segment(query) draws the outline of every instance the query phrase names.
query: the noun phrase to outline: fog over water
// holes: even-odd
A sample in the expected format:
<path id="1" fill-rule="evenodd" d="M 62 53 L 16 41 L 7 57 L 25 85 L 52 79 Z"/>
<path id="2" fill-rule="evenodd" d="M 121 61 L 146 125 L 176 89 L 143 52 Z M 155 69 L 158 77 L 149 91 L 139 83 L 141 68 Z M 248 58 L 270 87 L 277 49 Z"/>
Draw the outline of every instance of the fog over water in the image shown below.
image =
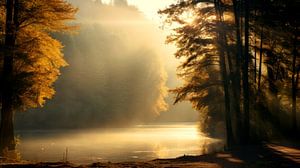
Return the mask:
<path id="1" fill-rule="evenodd" d="M 132 128 L 115 128 L 80 130 L 82 131 L 74 130 L 30 131 L 23 131 L 19 133 L 22 140 L 20 145 L 18 145 L 18 149 L 22 154 L 23 159 L 34 161 L 58 161 L 63 160 L 64 153 L 68 150 L 68 162 L 83 164 L 95 162 L 105 162 L 110 161 L 114 162 L 127 161 L 146 161 L 158 158 L 169 158 L 181 156 L 182 154 L 195 155 L 201 154 L 208 151 L 205 145 L 208 142 L 218 141 L 201 136 L 198 131 L 197 126 L 193 123 L 178 123 L 171 125 L 139 125 Z"/>
<path id="2" fill-rule="evenodd" d="M 197 114 L 191 108 L 189 104 L 172 105 L 172 95 L 167 95 L 168 87 L 174 87 L 179 83 L 175 76 L 176 65 L 176 61 L 173 57 L 169 47 L 164 44 L 164 36 L 158 25 L 145 16 L 137 7 L 129 6 L 127 2 L 123 0 L 115 0 L 113 4 L 104 4 L 99 1 L 68 0 L 80 9 L 75 23 L 80 26 L 80 30 L 76 33 L 71 35 L 63 34 L 54 34 L 54 36 L 63 42 L 65 57 L 70 66 L 62 69 L 61 75 L 55 85 L 56 91 L 55 97 L 46 104 L 43 108 L 16 115 L 16 124 L 18 129 L 43 129 L 104 127 L 116 127 L 155 122 L 184 121 L 197 121 Z"/>
<path id="3" fill-rule="evenodd" d="M 144 6 L 148 1 L 130 0 L 114 0 L 113 4 L 108 2 L 81 0 L 68 0 L 80 9 L 75 23 L 81 26 L 77 33 L 71 35 L 65 34 L 54 34 L 64 45 L 65 58 L 70 65 L 61 71 L 61 75 L 55 84 L 56 94 L 52 100 L 48 100 L 47 104 L 42 108 L 23 113 L 17 113 L 16 119 L 17 133 L 22 142 L 17 147 L 24 159 L 36 161 L 59 161 L 63 159 L 63 155 L 67 148 L 69 153 L 68 160 L 74 163 L 86 163 L 108 161 L 118 162 L 123 161 L 143 161 L 158 158 L 166 158 L 175 157 L 185 154 L 200 154 L 206 151 L 205 143 L 212 141 L 200 134 L 196 122 L 198 118 L 197 113 L 193 111 L 190 104 L 184 103 L 173 106 L 173 95 L 168 94 L 168 89 L 175 87 L 181 83 L 176 76 L 176 67 L 178 62 L 173 55 L 174 48 L 165 44 L 165 31 L 159 28 L 159 21 L 151 18 L 151 13 L 159 9 L 153 8 L 145 11 Z M 151 4 L 162 4 L 155 0 Z"/>

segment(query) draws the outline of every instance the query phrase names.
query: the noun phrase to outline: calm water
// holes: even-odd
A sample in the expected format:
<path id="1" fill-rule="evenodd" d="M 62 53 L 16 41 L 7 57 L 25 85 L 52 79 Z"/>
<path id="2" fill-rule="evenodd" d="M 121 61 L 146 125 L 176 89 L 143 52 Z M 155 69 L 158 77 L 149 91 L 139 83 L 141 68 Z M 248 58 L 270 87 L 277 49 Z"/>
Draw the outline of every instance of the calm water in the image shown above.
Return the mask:
<path id="1" fill-rule="evenodd" d="M 203 151 L 202 147 L 209 139 L 199 134 L 196 124 L 186 123 L 182 124 L 154 125 L 140 125 L 133 128 L 120 128 L 104 129 L 82 130 L 77 130 L 41 131 L 24 131 L 16 133 L 20 136 L 21 142 L 18 147 L 18 148 L 22 154 L 23 159 L 38 161 L 59 161 L 63 159 L 64 153 L 68 147 L 68 160 L 75 163 L 85 163 L 111 161 L 115 162 L 124 161 L 140 161 L 149 160 L 157 158 L 166 158 L 175 157 L 186 154 L 192 155 L 201 154 Z"/>

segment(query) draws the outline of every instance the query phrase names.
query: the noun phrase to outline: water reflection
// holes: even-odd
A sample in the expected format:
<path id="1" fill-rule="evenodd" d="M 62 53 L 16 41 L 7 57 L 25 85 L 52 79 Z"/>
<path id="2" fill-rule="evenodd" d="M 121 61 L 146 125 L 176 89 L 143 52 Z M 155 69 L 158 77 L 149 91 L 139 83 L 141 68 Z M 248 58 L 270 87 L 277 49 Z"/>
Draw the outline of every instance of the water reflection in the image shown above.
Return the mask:
<path id="1" fill-rule="evenodd" d="M 63 130 L 41 131 L 20 131 L 18 134 L 20 135 L 21 143 L 18 148 L 21 152 L 24 159 L 36 161 L 59 161 L 63 159 L 63 155 L 67 147 L 68 149 L 68 160 L 75 163 L 88 163 L 102 161 L 111 161 L 115 162 L 124 161 L 134 161 L 149 160 L 157 158 L 166 158 L 179 156 L 185 154 L 199 154 L 203 151 L 200 146 L 209 139 L 199 134 L 196 124 L 192 123 L 185 123 L 183 124 L 149 125 L 139 125 L 133 128 L 116 128 L 104 129 L 82 130 Z"/>

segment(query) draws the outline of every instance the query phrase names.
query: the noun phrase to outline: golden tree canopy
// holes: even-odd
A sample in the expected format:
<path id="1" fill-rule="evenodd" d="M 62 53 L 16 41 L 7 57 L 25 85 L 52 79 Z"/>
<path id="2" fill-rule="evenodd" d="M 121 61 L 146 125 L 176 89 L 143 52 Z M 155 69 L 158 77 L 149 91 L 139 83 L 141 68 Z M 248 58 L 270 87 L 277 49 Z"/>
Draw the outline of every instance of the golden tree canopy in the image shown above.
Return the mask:
<path id="1" fill-rule="evenodd" d="M 51 99 L 55 92 L 53 84 L 57 79 L 60 74 L 60 68 L 67 65 L 66 61 L 64 60 L 62 50 L 63 46 L 60 41 L 53 38 L 50 33 L 61 32 L 69 32 L 74 30 L 77 27 L 66 23 L 68 21 L 73 20 L 77 9 L 64 0 L 19 0 L 17 7 L 18 13 L 17 20 L 14 24 L 16 29 L 16 48 L 14 49 L 13 78 L 13 90 L 14 106 L 15 110 L 24 110 L 41 106 L 45 103 L 46 99 Z M 5 14 L 4 1 L 1 1 L 0 23 L 1 37 L 0 35 L 2 45 L 4 35 L 5 19 Z"/>

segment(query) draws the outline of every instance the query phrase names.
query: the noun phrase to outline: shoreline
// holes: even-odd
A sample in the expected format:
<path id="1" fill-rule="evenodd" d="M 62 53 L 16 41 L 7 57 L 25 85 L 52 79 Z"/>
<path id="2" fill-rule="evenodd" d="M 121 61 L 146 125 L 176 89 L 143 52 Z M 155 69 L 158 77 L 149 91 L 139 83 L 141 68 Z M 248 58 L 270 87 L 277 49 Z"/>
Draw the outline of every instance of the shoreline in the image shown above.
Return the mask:
<path id="1" fill-rule="evenodd" d="M 268 144 L 261 146 L 250 146 L 223 152 L 218 152 L 214 153 L 195 156 L 186 155 L 175 158 L 165 159 L 157 159 L 149 161 L 139 161 L 112 163 L 114 162 L 98 162 L 85 165 L 79 165 L 67 162 L 56 162 L 26 163 L 0 164 L 0 168 L 20 168 L 27 167 L 40 168 L 49 167 L 61 168 L 65 167 L 74 168 L 88 168 L 92 167 L 115 168 L 129 167 L 136 168 L 153 168 L 157 167 L 162 168 L 168 168 L 172 167 L 181 168 L 240 168 L 256 168 L 260 167 L 269 168 L 289 168 L 300 167 L 300 148 L 296 147 L 278 145 L 274 144 Z"/>

